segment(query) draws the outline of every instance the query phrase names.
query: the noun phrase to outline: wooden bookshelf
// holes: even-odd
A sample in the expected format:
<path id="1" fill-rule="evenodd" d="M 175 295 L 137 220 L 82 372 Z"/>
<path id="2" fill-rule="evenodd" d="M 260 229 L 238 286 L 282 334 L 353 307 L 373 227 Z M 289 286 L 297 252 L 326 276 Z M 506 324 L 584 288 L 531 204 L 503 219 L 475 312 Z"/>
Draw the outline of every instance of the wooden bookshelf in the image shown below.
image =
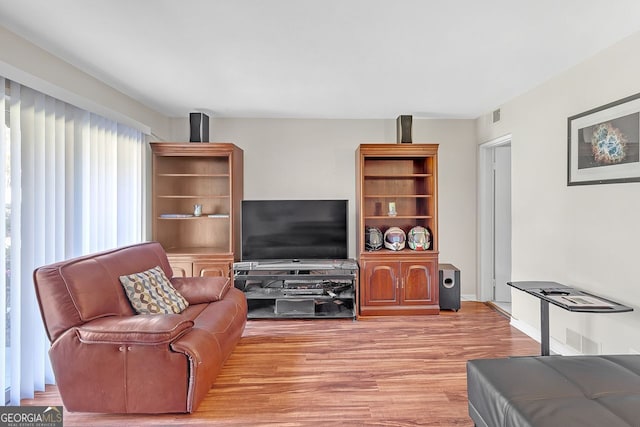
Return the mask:
<path id="1" fill-rule="evenodd" d="M 243 151 L 231 143 L 151 142 L 153 165 L 152 199 L 153 211 L 153 239 L 161 243 L 166 250 L 175 275 L 196 276 L 219 275 L 231 278 L 232 264 L 239 259 L 240 243 L 240 207 L 243 194 Z M 193 215 L 196 203 L 202 205 L 202 214 L 198 216 Z"/>
<path id="2" fill-rule="evenodd" d="M 361 315 L 392 315 L 439 314 L 438 285 L 437 169 L 437 144 L 363 144 L 358 147 L 356 164 L 357 176 L 357 254 L 361 269 L 360 276 L 359 309 Z M 400 227 L 406 234 L 415 226 L 423 226 L 431 232 L 431 246 L 425 251 L 410 250 L 407 244 L 404 250 L 394 251 L 384 248 L 374 251 L 367 251 L 365 245 L 365 227 L 376 227 L 383 233 L 392 226 Z M 396 215 L 389 214 L 389 203 L 395 203 Z"/>

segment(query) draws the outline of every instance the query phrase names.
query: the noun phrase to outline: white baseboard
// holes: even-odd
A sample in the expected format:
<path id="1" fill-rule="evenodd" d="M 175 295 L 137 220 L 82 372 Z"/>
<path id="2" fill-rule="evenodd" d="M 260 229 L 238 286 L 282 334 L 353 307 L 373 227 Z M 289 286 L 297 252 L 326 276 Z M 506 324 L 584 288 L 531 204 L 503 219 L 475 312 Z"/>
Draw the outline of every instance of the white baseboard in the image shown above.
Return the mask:
<path id="1" fill-rule="evenodd" d="M 464 301 L 478 301 L 477 296 L 474 294 L 462 294 L 461 296 L 461 300 Z"/>
<path id="2" fill-rule="evenodd" d="M 509 324 L 522 332 L 539 343 L 541 334 L 539 329 L 533 327 L 519 320 L 512 317 Z M 582 355 L 571 347 L 557 340 L 550 336 L 550 351 L 552 354 L 565 355 L 563 356 Z"/>

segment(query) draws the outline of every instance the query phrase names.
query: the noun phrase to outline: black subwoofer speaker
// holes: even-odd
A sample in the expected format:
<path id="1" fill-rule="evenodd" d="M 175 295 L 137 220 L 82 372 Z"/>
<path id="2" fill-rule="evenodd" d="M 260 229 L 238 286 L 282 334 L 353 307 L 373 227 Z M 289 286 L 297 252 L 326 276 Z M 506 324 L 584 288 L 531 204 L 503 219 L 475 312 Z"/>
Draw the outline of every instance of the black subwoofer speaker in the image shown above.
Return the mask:
<path id="1" fill-rule="evenodd" d="M 460 270 L 451 264 L 439 264 L 439 301 L 440 309 L 448 309 L 458 311 L 460 308 L 461 303 L 460 288 Z"/>
<path id="2" fill-rule="evenodd" d="M 190 142 L 209 142 L 209 116 L 203 113 L 190 113 Z"/>

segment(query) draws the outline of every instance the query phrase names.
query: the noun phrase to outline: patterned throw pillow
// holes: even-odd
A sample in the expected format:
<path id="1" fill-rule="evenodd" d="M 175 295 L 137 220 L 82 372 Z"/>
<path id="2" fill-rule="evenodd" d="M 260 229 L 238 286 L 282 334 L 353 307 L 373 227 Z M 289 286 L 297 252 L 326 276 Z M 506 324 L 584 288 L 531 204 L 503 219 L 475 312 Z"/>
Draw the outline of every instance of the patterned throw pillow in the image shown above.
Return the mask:
<path id="1" fill-rule="evenodd" d="M 157 266 L 153 268 L 142 272 L 118 277 L 132 306 L 138 314 L 169 314 L 182 312 L 189 304 L 181 294 L 173 287 L 161 268 Z"/>

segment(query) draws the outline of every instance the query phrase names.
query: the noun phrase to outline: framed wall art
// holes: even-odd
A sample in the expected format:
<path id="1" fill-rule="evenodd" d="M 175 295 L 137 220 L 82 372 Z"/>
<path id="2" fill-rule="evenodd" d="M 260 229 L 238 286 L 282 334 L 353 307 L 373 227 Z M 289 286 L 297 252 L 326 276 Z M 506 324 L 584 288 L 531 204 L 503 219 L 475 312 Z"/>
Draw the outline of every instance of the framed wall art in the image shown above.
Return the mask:
<path id="1" fill-rule="evenodd" d="M 580 185 L 614 183 L 640 181 L 640 93 L 622 99 L 568 118 L 568 185 Z"/>

